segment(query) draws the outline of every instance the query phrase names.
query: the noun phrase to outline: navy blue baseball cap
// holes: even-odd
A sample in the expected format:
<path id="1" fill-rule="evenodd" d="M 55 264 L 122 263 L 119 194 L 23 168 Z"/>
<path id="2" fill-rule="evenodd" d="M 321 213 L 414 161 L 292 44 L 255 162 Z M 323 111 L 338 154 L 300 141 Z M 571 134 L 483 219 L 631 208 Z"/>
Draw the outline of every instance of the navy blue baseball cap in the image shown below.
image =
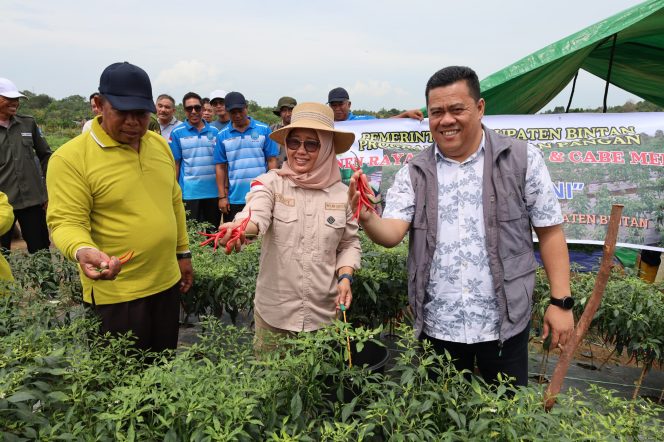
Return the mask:
<path id="1" fill-rule="evenodd" d="M 245 98 L 241 93 L 237 92 L 230 92 L 224 97 L 225 108 L 227 112 L 229 112 L 235 109 L 241 109 L 247 106 Z"/>
<path id="2" fill-rule="evenodd" d="M 110 65 L 102 72 L 99 85 L 99 91 L 111 104 L 116 109 L 121 111 L 142 110 L 156 113 L 156 110 L 152 94 L 152 89 L 150 79 L 147 73 L 139 67 L 127 62 L 119 62 Z"/>
<path id="3" fill-rule="evenodd" d="M 349 100 L 349 95 L 347 91 L 343 88 L 342 87 L 338 87 L 329 91 L 328 96 L 328 104 L 334 102 L 342 102 L 348 100 Z"/>

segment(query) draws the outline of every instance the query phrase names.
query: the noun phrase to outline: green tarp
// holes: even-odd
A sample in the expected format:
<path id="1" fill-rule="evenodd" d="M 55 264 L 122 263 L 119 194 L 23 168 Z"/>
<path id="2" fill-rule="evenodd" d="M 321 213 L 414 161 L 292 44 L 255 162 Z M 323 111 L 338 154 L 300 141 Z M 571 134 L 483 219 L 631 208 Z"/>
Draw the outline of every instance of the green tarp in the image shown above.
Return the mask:
<path id="1" fill-rule="evenodd" d="M 611 65 L 610 83 L 659 106 L 664 106 L 664 0 L 650 0 L 615 15 L 548 46 L 493 74 L 481 81 L 482 96 L 486 99 L 486 114 L 494 115 L 509 114 L 533 114 L 540 110 L 560 92 L 574 77 L 578 70 L 582 69 L 606 80 Z M 610 64 L 612 50 L 614 59 Z"/>

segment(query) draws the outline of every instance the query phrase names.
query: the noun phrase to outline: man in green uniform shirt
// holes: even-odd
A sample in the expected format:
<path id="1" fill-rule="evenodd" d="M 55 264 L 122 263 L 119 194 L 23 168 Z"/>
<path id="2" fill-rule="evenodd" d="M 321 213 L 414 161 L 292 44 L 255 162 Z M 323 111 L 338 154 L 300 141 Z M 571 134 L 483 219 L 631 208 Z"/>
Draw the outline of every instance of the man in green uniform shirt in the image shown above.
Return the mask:
<path id="1" fill-rule="evenodd" d="M 180 188 L 176 179 L 174 159 L 166 142 L 160 135 L 148 130 L 151 114 L 155 109 L 149 76 L 140 68 L 126 62 L 109 65 L 101 75 L 98 102 L 101 112 L 94 120 L 90 131 L 77 137 L 64 145 L 53 155 L 47 176 L 51 197 L 46 218 L 55 244 L 68 258 L 79 262 L 85 302 L 90 304 L 101 319 L 101 332 L 122 333 L 131 331 L 137 339 L 137 348 L 157 351 L 177 347 L 180 293 L 188 291 L 194 281 L 185 222 L 185 215 Z M 128 253 L 133 255 L 127 262 L 118 258 Z"/>
<path id="2" fill-rule="evenodd" d="M 19 107 L 19 98 L 25 98 L 11 81 L 5 78 L 0 78 L 0 191 L 5 193 L 14 211 L 14 217 L 19 223 L 30 253 L 49 248 L 50 242 L 45 216 L 45 206 L 47 199 L 44 177 L 51 150 L 41 134 L 33 117 L 16 114 Z M 1 246 L 10 249 L 13 229 L 11 227 L 0 239 Z"/>

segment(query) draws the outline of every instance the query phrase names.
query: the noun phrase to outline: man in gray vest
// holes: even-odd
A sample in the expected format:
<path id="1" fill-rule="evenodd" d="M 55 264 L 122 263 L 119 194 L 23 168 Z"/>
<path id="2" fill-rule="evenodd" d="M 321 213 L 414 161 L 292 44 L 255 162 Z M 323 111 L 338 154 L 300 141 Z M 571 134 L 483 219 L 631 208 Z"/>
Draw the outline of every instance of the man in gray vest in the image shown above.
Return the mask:
<path id="1" fill-rule="evenodd" d="M 495 383 L 499 372 L 508 375 L 516 386 L 528 383 L 528 343 L 534 283 L 537 264 L 533 251 L 531 226 L 537 234 L 542 258 L 551 286 L 551 303 L 544 316 L 543 339 L 550 335 L 552 348 L 560 348 L 568 342 L 574 326 L 570 293 L 568 252 L 562 228 L 562 215 L 550 178 L 539 149 L 522 141 L 502 136 L 482 125 L 485 102 L 480 96 L 479 80 L 474 71 L 468 67 L 451 66 L 436 72 L 428 81 L 425 92 L 431 133 L 435 142 L 400 170 L 387 194 L 387 203 L 381 218 L 363 208 L 359 222 L 373 242 L 393 248 L 410 232 L 408 264 L 409 282 L 409 303 L 414 313 L 416 337 L 430 341 L 437 352 L 449 352 L 457 369 L 473 370 L 476 364 L 485 380 Z M 351 180 L 348 197 L 356 209 L 359 198 L 356 187 L 359 171 Z"/>

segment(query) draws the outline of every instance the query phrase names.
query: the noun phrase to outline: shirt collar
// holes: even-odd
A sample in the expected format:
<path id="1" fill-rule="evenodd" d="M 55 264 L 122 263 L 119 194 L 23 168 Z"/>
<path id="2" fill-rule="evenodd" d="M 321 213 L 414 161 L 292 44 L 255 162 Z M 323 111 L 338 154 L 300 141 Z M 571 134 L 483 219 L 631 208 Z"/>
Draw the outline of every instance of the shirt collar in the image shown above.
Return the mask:
<path id="1" fill-rule="evenodd" d="M 485 148 L 485 133 L 482 129 L 482 137 L 478 149 L 470 156 L 461 163 L 455 160 L 453 160 L 444 156 L 436 143 L 435 153 L 437 162 L 442 161 L 455 164 L 463 164 L 472 162 L 477 160 L 482 153 Z"/>
<path id="2" fill-rule="evenodd" d="M 170 126 L 178 124 L 179 122 L 175 116 L 172 116 L 171 120 L 167 123 L 164 125 L 163 126 L 159 120 L 158 121 L 158 122 L 161 128 L 164 129 Z"/>
<path id="3" fill-rule="evenodd" d="M 102 115 L 94 117 L 90 131 L 88 132 L 99 146 L 104 148 L 126 146 L 128 145 L 120 143 L 112 138 L 109 134 L 105 132 L 101 125 Z M 141 146 L 144 139 L 147 134 L 141 137 Z"/>
<path id="4" fill-rule="evenodd" d="M 256 126 L 255 125 L 254 119 L 251 117 L 247 117 L 249 120 L 249 124 L 245 130 L 241 132 L 234 127 L 231 121 L 229 121 L 228 127 L 231 132 L 235 131 L 236 132 L 241 133 L 245 133 L 250 129 L 251 129 Z"/>
<path id="5" fill-rule="evenodd" d="M 194 130 L 198 132 L 198 129 L 193 126 L 188 120 L 189 119 L 184 119 L 184 123 L 188 130 Z M 199 133 L 204 133 L 208 131 L 210 127 L 209 123 L 208 123 L 204 120 L 202 120 L 204 124 L 204 126 L 200 131 Z"/>
<path id="6" fill-rule="evenodd" d="M 302 188 L 302 187 L 298 185 L 287 177 L 288 176 L 282 176 L 282 178 L 288 187 L 295 188 Z M 329 193 L 332 186 L 322 189 L 316 189 L 327 193 Z"/>
<path id="7" fill-rule="evenodd" d="M 3 125 L 2 127 L 4 127 L 8 129 L 14 124 L 16 124 L 17 120 L 16 116 L 17 114 L 10 116 L 9 120 L 8 121 L 8 125 L 6 126 Z"/>

